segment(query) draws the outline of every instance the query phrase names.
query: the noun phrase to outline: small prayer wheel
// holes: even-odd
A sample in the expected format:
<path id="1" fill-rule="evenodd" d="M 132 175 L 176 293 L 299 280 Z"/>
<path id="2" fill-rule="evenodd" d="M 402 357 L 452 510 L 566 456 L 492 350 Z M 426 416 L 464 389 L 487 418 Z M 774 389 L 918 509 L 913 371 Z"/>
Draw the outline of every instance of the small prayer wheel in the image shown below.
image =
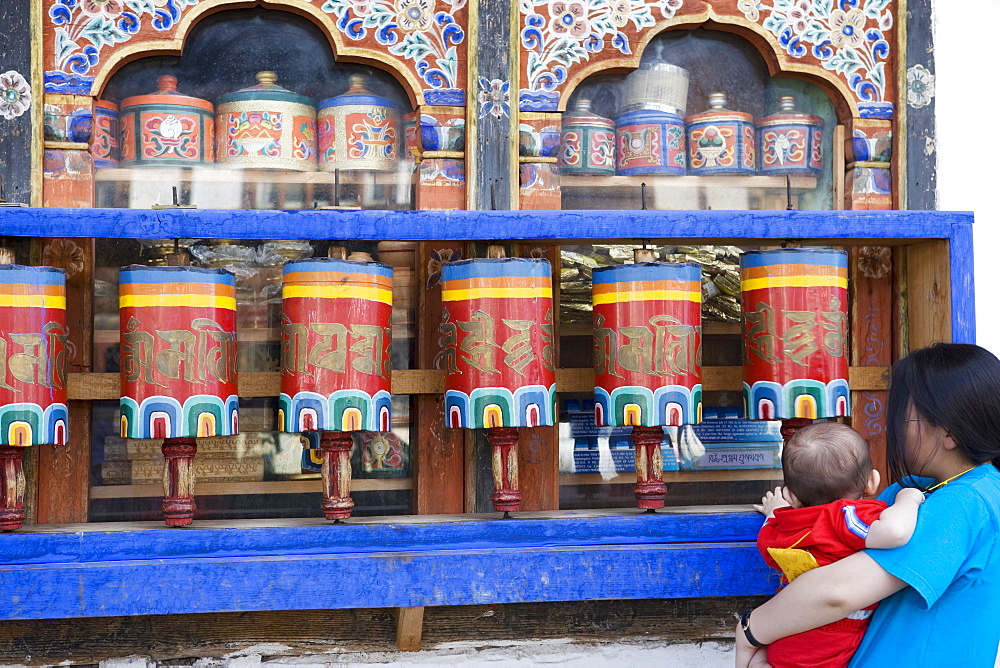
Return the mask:
<path id="1" fill-rule="evenodd" d="M 663 465 L 661 445 L 664 435 L 662 427 L 688 425 L 700 423 L 702 408 L 701 360 L 701 269 L 697 263 L 638 262 L 634 264 L 599 267 L 593 270 L 595 398 L 595 420 L 598 426 L 631 426 L 635 451 L 636 481 L 635 494 L 639 508 L 650 510 L 664 507 L 666 488 L 662 479 Z M 637 260 L 646 254 L 637 251 Z"/>
<path id="2" fill-rule="evenodd" d="M 337 520 L 350 517 L 354 504 L 350 496 L 352 431 L 389 431 L 391 427 L 391 356 L 392 268 L 380 262 L 318 258 L 288 262 L 283 269 L 282 368 L 278 426 L 287 433 L 319 432 L 318 445 L 322 453 L 322 473 L 324 492 L 323 511 L 326 519 Z"/>
<path id="3" fill-rule="evenodd" d="M 444 263 L 441 274 L 443 309 L 441 332 L 443 367 L 445 371 L 445 423 L 451 428 L 486 428 L 493 449 L 494 507 L 503 512 L 520 510 L 521 497 L 518 484 L 517 427 L 553 426 L 556 421 L 555 403 L 556 393 L 555 380 L 551 265 L 545 260 L 497 257 Z"/>
<path id="4" fill-rule="evenodd" d="M 122 438 L 164 439 L 162 449 L 165 459 L 163 513 L 167 526 L 182 526 L 192 523 L 195 508 L 193 463 L 199 438 L 239 434 L 236 338 L 236 288 L 234 275 L 226 270 L 180 266 L 150 267 L 133 265 L 121 268 L 119 282 L 121 337 L 121 434 Z"/>
<path id="5" fill-rule="evenodd" d="M 23 459 L 27 447 L 40 444 L 66 446 L 68 439 L 67 379 L 66 370 L 69 353 L 67 345 L 65 272 L 61 269 L 3 264 L 0 268 L 0 330 L 0 463 L 0 531 L 20 529 L 25 519 L 25 482 Z"/>
<path id="6" fill-rule="evenodd" d="M 789 249 L 746 252 L 741 257 L 741 284 L 744 315 L 744 345 L 743 386 L 746 417 L 753 420 L 781 420 L 843 417 L 850 415 L 848 332 L 847 252 L 831 249 Z"/>

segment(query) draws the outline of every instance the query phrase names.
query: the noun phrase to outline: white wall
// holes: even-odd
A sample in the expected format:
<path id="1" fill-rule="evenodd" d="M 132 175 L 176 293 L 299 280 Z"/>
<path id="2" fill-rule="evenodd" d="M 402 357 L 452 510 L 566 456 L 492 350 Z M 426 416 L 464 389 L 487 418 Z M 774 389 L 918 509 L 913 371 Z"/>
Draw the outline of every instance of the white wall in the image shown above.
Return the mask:
<path id="1" fill-rule="evenodd" d="M 994 123 L 1000 108 L 1000 86 L 996 70 L 997 27 L 1000 23 L 1000 0 L 937 0 L 934 5 L 936 97 L 938 166 L 938 209 L 975 212 L 974 232 L 977 338 L 979 344 L 1000 355 L 1000 133 Z M 909 160 L 920 159 L 922 147 L 909 146 Z"/>

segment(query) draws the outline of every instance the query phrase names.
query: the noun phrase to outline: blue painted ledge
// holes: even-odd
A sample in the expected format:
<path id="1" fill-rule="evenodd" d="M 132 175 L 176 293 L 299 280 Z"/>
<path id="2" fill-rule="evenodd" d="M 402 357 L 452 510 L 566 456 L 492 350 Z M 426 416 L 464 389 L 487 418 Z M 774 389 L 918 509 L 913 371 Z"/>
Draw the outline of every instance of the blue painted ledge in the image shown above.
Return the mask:
<path id="1" fill-rule="evenodd" d="M 928 239 L 953 238 L 956 227 L 970 226 L 974 216 L 968 212 L 912 211 L 686 211 L 589 210 L 517 211 L 325 211 L 146 209 L 65 209 L 13 207 L 0 209 L 0 235 L 129 238 L 184 238 L 389 240 L 450 240 L 723 238 L 812 239 Z"/>
<path id="2" fill-rule="evenodd" d="M 311 520 L 219 522 L 198 522 L 186 529 L 169 529 L 158 523 L 59 525 L 32 527 L 0 537 L 0 620 L 238 611 L 453 605 L 642 598 L 670 598 L 770 594 L 777 588 L 777 575 L 765 566 L 754 545 L 761 516 L 741 509 L 706 507 L 642 514 L 638 511 L 519 513 L 514 520 L 498 520 L 495 515 L 439 516 L 352 519 L 340 526 Z"/>
<path id="3" fill-rule="evenodd" d="M 802 240 L 870 242 L 914 243 L 931 239 L 948 240 L 951 272 L 952 341 L 973 343 L 975 338 L 972 232 L 972 212 L 918 211 L 671 211 L 602 210 L 504 211 L 320 211 L 148 209 L 71 209 L 12 207 L 0 209 L 0 236 L 131 238 L 327 239 L 336 240 L 604 240 L 681 239 L 706 242 L 721 240 Z"/>

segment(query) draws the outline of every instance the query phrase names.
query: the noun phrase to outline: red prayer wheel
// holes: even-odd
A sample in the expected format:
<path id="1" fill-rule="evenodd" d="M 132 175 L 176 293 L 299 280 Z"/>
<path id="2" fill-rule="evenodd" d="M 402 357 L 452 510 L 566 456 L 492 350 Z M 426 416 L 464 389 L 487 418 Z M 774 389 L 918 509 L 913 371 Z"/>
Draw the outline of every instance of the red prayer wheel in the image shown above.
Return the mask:
<path id="1" fill-rule="evenodd" d="M 20 529 L 25 518 L 24 501 L 25 485 L 23 458 L 26 447 L 38 444 L 67 445 L 68 421 L 66 370 L 68 353 L 66 320 L 65 271 L 56 268 L 13 265 L 0 265 L 0 334 L 0 464 L 0 531 Z"/>
<path id="2" fill-rule="evenodd" d="M 490 258 L 444 263 L 441 272 L 443 311 L 441 330 L 445 376 L 445 421 L 449 427 L 486 428 L 493 446 L 495 490 L 492 501 L 498 511 L 517 511 L 521 505 L 517 482 L 516 427 L 550 426 L 556 423 L 552 288 L 550 264 L 544 260 L 513 258 Z"/>
<path id="3" fill-rule="evenodd" d="M 637 479 L 635 493 L 638 507 L 649 510 L 663 507 L 666 488 L 662 479 L 663 464 L 661 448 L 664 427 L 697 424 L 701 418 L 701 269 L 696 263 L 639 262 L 634 264 L 600 267 L 593 269 L 594 353 L 595 379 L 595 420 L 598 426 L 633 426 Z"/>
<path id="4" fill-rule="evenodd" d="M 191 523 L 195 508 L 193 463 L 197 438 L 233 435 L 239 433 L 237 373 L 235 276 L 226 270 L 179 266 L 153 267 L 134 265 L 122 268 L 119 281 L 121 336 L 121 437 L 142 439 L 163 438 L 165 465 L 163 509 L 166 523 L 172 527 Z"/>
<path id="5" fill-rule="evenodd" d="M 741 257 L 741 284 L 744 315 L 744 400 L 747 419 L 757 420 L 834 418 L 850 415 L 850 394 L 848 382 L 848 333 L 847 252 L 829 249 L 780 249 L 744 253 Z"/>
<path id="6" fill-rule="evenodd" d="M 323 453 L 324 500 L 322 507 L 326 518 L 335 520 L 350 517 L 354 503 L 350 496 L 351 469 L 350 458 L 353 431 L 390 431 L 392 267 L 376 262 L 358 262 L 329 258 L 290 261 L 283 269 L 282 364 L 279 422 L 281 430 L 292 433 L 320 432 L 319 445 Z"/>

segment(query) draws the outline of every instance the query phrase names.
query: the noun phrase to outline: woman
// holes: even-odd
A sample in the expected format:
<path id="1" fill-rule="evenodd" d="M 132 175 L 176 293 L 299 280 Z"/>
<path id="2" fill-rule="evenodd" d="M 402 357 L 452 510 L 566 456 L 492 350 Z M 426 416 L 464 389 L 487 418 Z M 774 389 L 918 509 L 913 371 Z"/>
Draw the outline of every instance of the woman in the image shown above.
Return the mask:
<path id="1" fill-rule="evenodd" d="M 801 575 L 769 601 L 742 618 L 736 629 L 737 667 L 764 665 L 766 643 L 841 619 L 851 613 L 881 600 L 863 641 L 852 660 L 850 666 L 994 666 L 1000 635 L 1000 471 L 1000 360 L 981 347 L 965 344 L 939 344 L 912 353 L 894 366 L 887 407 L 888 460 L 895 479 L 923 490 L 928 496 L 920 510 L 915 531 L 909 543 L 891 550 L 867 550 Z M 879 497 L 891 502 L 900 486 L 894 484 Z"/>

